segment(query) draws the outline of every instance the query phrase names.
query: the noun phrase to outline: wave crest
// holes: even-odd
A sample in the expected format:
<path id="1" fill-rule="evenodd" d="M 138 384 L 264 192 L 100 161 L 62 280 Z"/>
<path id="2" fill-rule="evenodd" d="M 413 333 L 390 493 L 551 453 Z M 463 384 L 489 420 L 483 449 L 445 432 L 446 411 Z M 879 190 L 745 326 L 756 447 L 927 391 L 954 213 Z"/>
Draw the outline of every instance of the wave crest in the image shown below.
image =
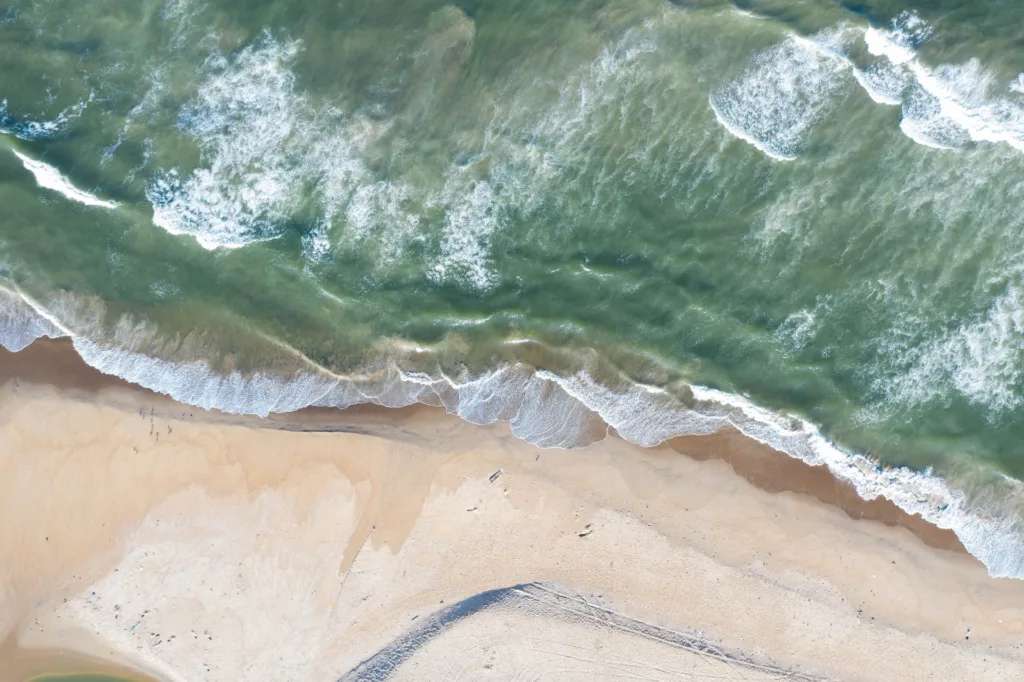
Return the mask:
<path id="1" fill-rule="evenodd" d="M 801 155 L 812 128 L 845 97 L 845 86 L 841 62 L 827 50 L 808 40 L 793 36 L 781 43 L 759 53 L 751 60 L 738 78 L 712 93 L 708 101 L 718 121 L 730 132 L 775 160 L 792 160 Z"/>

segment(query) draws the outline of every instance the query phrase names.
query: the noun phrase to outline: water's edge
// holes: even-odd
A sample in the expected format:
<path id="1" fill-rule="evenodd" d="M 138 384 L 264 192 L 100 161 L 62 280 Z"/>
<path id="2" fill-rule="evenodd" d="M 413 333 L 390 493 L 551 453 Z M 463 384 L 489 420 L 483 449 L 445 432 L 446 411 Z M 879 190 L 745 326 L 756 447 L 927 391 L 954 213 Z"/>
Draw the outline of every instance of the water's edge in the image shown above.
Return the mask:
<path id="1" fill-rule="evenodd" d="M 883 467 L 862 454 L 846 451 L 823 436 L 816 426 L 798 417 L 776 414 L 735 395 L 691 384 L 689 400 L 683 402 L 662 389 L 633 383 L 624 389 L 608 389 L 583 370 L 565 377 L 518 362 L 500 366 L 478 376 L 434 376 L 404 369 L 398 359 L 359 375 L 340 375 L 314 365 L 286 376 L 267 373 L 219 375 L 205 362 L 176 363 L 110 343 L 98 342 L 73 331 L 48 309 L 16 291 L 0 289 L 0 345 L 15 353 L 41 337 L 68 338 L 83 362 L 96 369 L 192 406 L 235 414 L 266 415 L 291 412 L 307 407 L 346 407 L 368 403 L 395 408 L 418 404 L 437 406 L 473 424 L 508 422 L 515 436 L 540 447 L 579 448 L 605 438 L 610 428 L 627 441 L 645 447 L 653 447 L 681 435 L 707 435 L 731 426 L 746 436 L 815 467 L 825 465 L 836 478 L 851 485 L 863 499 L 885 498 L 907 513 L 916 515 L 939 528 L 954 531 L 966 550 L 984 564 L 991 576 L 1024 579 L 1024 543 L 1021 517 L 1013 511 L 1022 496 L 1022 483 L 1006 478 L 1006 490 L 979 505 L 931 470 Z"/>

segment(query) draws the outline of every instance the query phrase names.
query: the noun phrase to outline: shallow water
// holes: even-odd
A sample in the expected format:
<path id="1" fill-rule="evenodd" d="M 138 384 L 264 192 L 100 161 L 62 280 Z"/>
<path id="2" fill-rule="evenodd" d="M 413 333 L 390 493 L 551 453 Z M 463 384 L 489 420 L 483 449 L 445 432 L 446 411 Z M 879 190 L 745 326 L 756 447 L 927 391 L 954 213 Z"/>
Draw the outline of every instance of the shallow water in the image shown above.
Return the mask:
<path id="1" fill-rule="evenodd" d="M 155 678 L 121 664 L 82 655 L 72 650 L 19 648 L 12 637 L 0 643 L 0 677 L 6 682 L 157 682 Z"/>
<path id="2" fill-rule="evenodd" d="M 747 433 L 851 480 L 865 497 L 881 494 L 957 534 L 994 574 L 1024 576 L 1020 540 L 1024 467 L 1024 213 L 1024 36 L 1017 7 L 1001 2 L 866 3 L 612 0 L 293 2 L 0 0 L 0 245 L 2 341 L 13 349 L 41 334 L 72 336 L 87 363 L 197 405 L 260 414 L 318 404 L 430 402 L 477 422 L 510 419 L 516 434 L 544 446 L 579 446 L 604 436 L 607 425 L 642 445 L 735 423 Z"/>

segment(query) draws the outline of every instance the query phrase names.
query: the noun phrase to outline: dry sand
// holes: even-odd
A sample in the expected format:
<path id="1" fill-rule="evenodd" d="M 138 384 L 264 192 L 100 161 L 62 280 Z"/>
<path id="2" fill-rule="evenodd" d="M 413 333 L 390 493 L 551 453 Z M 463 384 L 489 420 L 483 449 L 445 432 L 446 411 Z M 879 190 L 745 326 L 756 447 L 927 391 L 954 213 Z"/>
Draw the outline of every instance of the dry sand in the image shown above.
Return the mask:
<path id="1" fill-rule="evenodd" d="M 435 409 L 308 411 L 263 421 L 204 412 L 94 373 L 60 342 L 38 342 L 20 354 L 0 354 L 0 640 L 0 680 L 12 682 L 59 666 L 57 652 L 84 669 L 86 655 L 163 680 L 508 679 L 659 679 L 1024 680 L 1024 581 L 993 580 L 953 537 L 882 502 L 865 503 L 826 474 L 730 433 L 678 440 L 659 449 L 640 449 L 613 437 L 582 451 L 539 450 L 514 438 L 505 425 L 474 427 Z"/>

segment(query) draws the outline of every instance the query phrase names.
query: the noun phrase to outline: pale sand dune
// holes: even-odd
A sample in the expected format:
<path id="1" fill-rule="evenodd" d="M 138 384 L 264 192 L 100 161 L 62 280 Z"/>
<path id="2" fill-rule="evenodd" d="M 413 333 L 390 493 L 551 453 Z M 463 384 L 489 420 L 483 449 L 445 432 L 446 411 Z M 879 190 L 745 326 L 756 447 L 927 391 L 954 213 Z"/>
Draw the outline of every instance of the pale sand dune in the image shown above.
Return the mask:
<path id="1" fill-rule="evenodd" d="M 915 529 L 931 546 L 904 528 L 853 518 L 838 508 L 801 493 L 765 492 L 717 461 L 699 461 L 666 447 L 647 451 L 613 438 L 583 451 L 539 450 L 514 438 L 506 426 L 475 427 L 431 409 L 311 411 L 258 424 L 252 420 L 210 414 L 74 369 L 72 360 L 48 359 L 46 367 L 12 366 L 39 380 L 61 362 L 70 362 L 57 386 L 14 379 L 0 385 L 0 640 L 13 633 L 22 650 L 64 647 L 111 660 L 128 661 L 161 680 L 518 679 L 778 679 L 790 674 L 842 680 L 1024 679 L 1024 582 L 990 579 L 978 563 L 937 530 Z M 527 592 L 453 619 L 451 608 L 462 600 L 518 585 Z M 721 437 L 673 444 L 703 458 L 722 451 Z M 0 657 L 0 680 L 15 680 L 28 669 Z M 799 486 L 821 499 L 838 493 L 813 489 L 804 475 Z M 754 477 L 762 487 L 777 488 L 763 466 Z M 736 447 L 726 454 L 739 467 Z"/>

